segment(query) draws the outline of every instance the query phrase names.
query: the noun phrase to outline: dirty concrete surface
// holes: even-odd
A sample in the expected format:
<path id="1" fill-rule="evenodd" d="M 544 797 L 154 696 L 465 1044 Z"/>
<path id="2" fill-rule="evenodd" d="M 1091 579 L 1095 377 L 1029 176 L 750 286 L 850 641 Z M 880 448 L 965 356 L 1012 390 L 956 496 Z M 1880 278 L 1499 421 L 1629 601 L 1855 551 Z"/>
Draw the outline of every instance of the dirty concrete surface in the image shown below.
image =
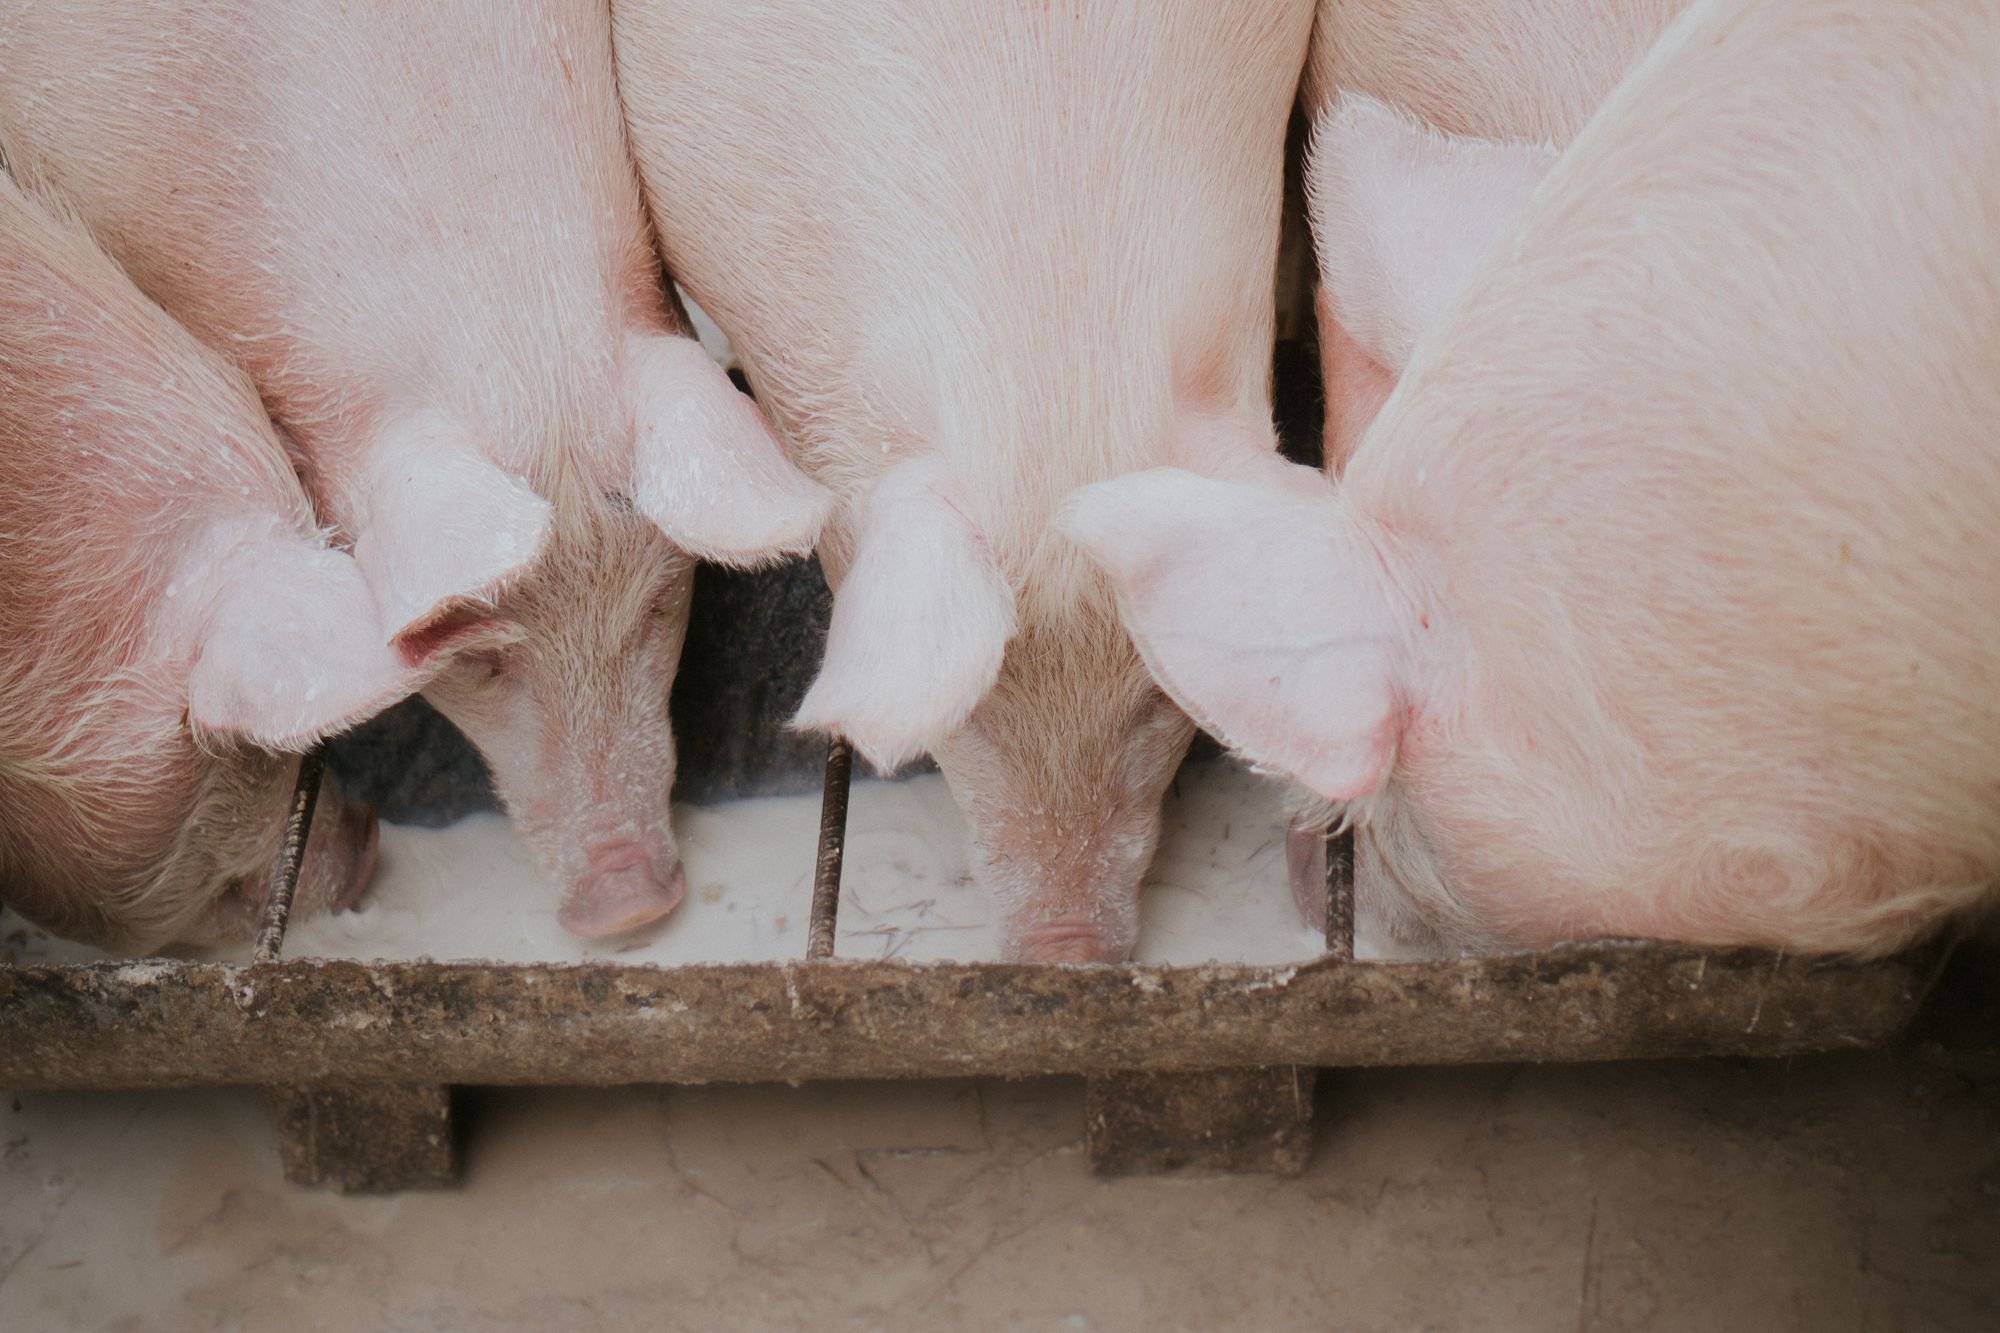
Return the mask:
<path id="1" fill-rule="evenodd" d="M 1760 1330 L 1980 1330 L 2000 1324 L 2000 950 L 1989 942 L 1959 952 L 1934 1007 L 1896 1050 L 1761 1063 L 1731 1061 L 1362 1071 L 1323 1077 L 1318 1153 L 1300 1180 L 1203 1175 L 1093 1180 L 1085 1166 L 1077 1081 L 482 1091 L 466 1097 L 466 1180 L 459 1190 L 388 1198 L 345 1198 L 284 1185 L 263 1100 L 252 1091 L 0 1096 L 0 1330 L 98 1330 L 929 1329 Z"/>

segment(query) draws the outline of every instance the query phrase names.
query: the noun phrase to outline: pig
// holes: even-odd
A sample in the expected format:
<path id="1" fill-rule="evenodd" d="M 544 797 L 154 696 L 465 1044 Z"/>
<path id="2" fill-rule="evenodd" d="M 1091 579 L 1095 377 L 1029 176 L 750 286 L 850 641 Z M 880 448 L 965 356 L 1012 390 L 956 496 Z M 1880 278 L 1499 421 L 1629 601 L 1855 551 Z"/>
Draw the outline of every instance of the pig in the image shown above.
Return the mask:
<path id="1" fill-rule="evenodd" d="M 1683 0 L 1539 0 L 1508 6 L 1422 0 L 1321 0 L 1301 99 L 1314 128 L 1307 161 L 1308 197 L 1320 282 L 1315 296 L 1326 416 L 1323 438 L 1325 466 L 1336 475 L 1410 356 L 1415 329 L 1433 324 L 1566 146 L 1685 4 Z M 1310 803 L 1287 837 L 1293 895 L 1309 924 L 1321 929 L 1324 918 L 1324 832 Z M 1461 169 L 1472 154 L 1484 159 L 1478 171 Z"/>
<path id="2" fill-rule="evenodd" d="M 244 376 L 151 304 L 80 230 L 0 176 L 0 901 L 50 930 L 125 954 L 243 939 L 253 927 L 279 847 L 297 752 L 416 690 L 423 675 L 391 649 L 374 597 L 352 557 L 328 546 L 271 424 Z M 375 855 L 374 818 L 323 788 L 294 903 L 298 914 L 346 907 L 362 892 Z"/>
<path id="3" fill-rule="evenodd" d="M 297 452 L 312 495 L 376 592 L 398 652 L 450 660 L 424 693 L 487 757 L 503 802 L 561 894 L 559 920 L 587 938 L 618 934 L 660 919 L 682 900 L 685 882 L 667 810 L 675 757 L 667 713 L 696 557 L 749 566 L 809 550 L 831 498 L 793 469 L 762 416 L 700 349 L 661 280 L 616 102 L 608 11 L 585 0 L 354 7 L 339 0 L 74 0 L 0 10 L 0 124 L 22 177 L 61 188 L 145 292 L 244 366 Z"/>
<path id="4" fill-rule="evenodd" d="M 1139 888 L 1160 834 L 1160 803 L 1193 727 L 1153 684 L 1117 619 L 1108 583 L 1049 526 L 1066 493 L 1083 484 L 1192 455 L 1275 461 L 1269 390 L 1285 129 L 1310 29 L 1310 4 L 1269 0 L 1226 6 L 1130 1 L 1043 7 L 863 0 L 835 7 L 794 0 L 618 0 L 613 17 L 620 87 L 652 217 L 670 269 L 725 333 L 798 463 L 837 497 L 819 552 L 835 597 L 827 651 L 795 723 L 846 737 L 881 770 L 932 753 L 969 820 L 976 876 L 995 897 L 1006 958 L 1093 963 L 1126 958 L 1135 942 Z"/>
<path id="5" fill-rule="evenodd" d="M 1866 955 L 1892 950 L 1982 899 L 2000 871 L 2000 375 L 2000 14 L 1977 0 L 1896 9 L 1850 0 L 1698 0 L 1666 33 L 1578 136 L 1413 354 L 1338 480 L 1283 486 L 1162 469 L 1103 482 L 1076 495 L 1063 526 L 1115 579 L 1121 610 L 1153 672 L 1176 700 L 1248 757 L 1294 776 L 1357 828 L 1357 898 L 1388 898 L 1461 949 L 1628 936 Z M 1457 163 L 1470 174 L 1491 166 L 1475 144 Z"/>

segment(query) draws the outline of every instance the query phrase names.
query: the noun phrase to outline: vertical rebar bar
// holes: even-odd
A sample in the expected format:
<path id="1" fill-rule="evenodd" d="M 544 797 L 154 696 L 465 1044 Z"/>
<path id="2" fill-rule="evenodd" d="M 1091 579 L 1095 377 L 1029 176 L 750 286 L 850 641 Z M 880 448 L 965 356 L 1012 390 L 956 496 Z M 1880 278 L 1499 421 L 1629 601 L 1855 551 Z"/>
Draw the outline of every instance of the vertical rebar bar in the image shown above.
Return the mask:
<path id="1" fill-rule="evenodd" d="M 1351 960 L 1354 956 L 1353 834 L 1351 829 L 1337 823 L 1328 829 L 1325 839 L 1325 886 L 1326 890 L 1325 945 L 1328 956 Z"/>
<path id="2" fill-rule="evenodd" d="M 281 950 L 311 828 L 311 821 L 321 784 L 325 763 L 323 747 L 316 747 L 301 758 L 279 859 L 274 870 L 267 900 L 264 923 L 258 939 L 254 957 L 257 962 L 277 961 Z"/>
<path id="3" fill-rule="evenodd" d="M 824 960 L 833 956 L 852 765 L 852 752 L 846 741 L 836 738 L 829 746 L 824 779 L 823 800 L 808 933 L 807 960 Z"/>

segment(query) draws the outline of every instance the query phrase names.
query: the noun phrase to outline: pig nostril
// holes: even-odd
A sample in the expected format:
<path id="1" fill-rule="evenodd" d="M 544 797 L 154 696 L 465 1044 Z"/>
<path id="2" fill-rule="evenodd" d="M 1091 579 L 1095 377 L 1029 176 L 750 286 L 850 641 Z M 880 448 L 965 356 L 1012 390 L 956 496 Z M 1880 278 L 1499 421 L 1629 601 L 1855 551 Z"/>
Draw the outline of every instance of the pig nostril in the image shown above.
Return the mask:
<path id="1" fill-rule="evenodd" d="M 584 875 L 586 879 L 592 876 L 623 870 L 649 862 L 651 858 L 643 842 L 628 837 L 618 836 L 599 839 L 584 845 L 586 864 Z"/>
<path id="2" fill-rule="evenodd" d="M 1052 963 L 1112 963 L 1123 961 L 1124 951 L 1112 947 L 1099 927 L 1090 923 L 1058 921 L 1036 926 L 1024 931 L 1011 953 L 1018 961 Z"/>

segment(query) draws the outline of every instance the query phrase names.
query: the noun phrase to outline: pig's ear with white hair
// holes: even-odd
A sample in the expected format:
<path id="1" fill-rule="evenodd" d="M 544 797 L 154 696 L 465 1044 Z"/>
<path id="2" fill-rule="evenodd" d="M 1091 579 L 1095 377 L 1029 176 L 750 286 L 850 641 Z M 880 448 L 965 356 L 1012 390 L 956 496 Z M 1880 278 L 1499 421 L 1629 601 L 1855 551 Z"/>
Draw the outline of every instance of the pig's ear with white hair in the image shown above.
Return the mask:
<path id="1" fill-rule="evenodd" d="M 1405 368 L 1417 339 L 1437 324 L 1474 272 L 1507 230 L 1559 155 L 1554 147 L 1530 142 L 1485 140 L 1441 133 L 1374 99 L 1350 93 L 1342 96 L 1318 121 L 1309 152 L 1308 196 L 1324 298 L 1344 332 L 1369 356 L 1393 374 Z"/>
<path id="2" fill-rule="evenodd" d="M 390 642 L 412 660 L 433 656 L 479 633 L 504 589 L 527 570 L 546 546 L 553 518 L 550 503 L 483 455 L 464 434 L 433 415 L 398 420 L 377 440 L 368 481 L 369 512 L 355 543 L 354 559 L 373 594 Z"/>
<path id="3" fill-rule="evenodd" d="M 1381 407 L 1422 335 L 1434 327 L 1503 235 L 1559 154 L 1547 144 L 1447 136 L 1373 99 L 1349 92 L 1318 119 L 1308 157 L 1308 196 L 1321 282 L 1317 303 L 1328 408 L 1325 452 L 1337 469 Z"/>
<path id="4" fill-rule="evenodd" d="M 193 617 L 181 651 L 192 653 L 187 717 L 198 734 L 224 735 L 267 748 L 296 750 L 363 721 L 423 686 L 438 663 L 412 666 L 388 640 L 375 598 L 353 557 L 295 535 L 281 534 L 230 547 L 185 579 L 190 605 L 206 611 Z"/>
<path id="5" fill-rule="evenodd" d="M 679 546 L 704 560 L 746 568 L 811 551 L 831 506 L 831 495 L 794 467 L 762 413 L 693 338 L 647 334 L 629 340 L 627 369 L 634 408 L 635 429 L 630 486 L 633 504 Z"/>
<path id="6" fill-rule="evenodd" d="M 892 771 L 957 731 L 992 686 L 1016 624 L 1013 591 L 980 534 L 950 495 L 950 481 L 934 457 L 920 457 L 897 464 L 878 481 L 859 530 L 855 555 L 836 595 L 823 666 L 792 725 L 847 737 L 879 770 Z"/>
<path id="7" fill-rule="evenodd" d="M 1202 477 L 1180 469 L 1153 469 L 1085 487 L 1071 497 L 1060 526 L 1112 579 L 1126 628 L 1160 687 L 1205 728 L 1256 764 L 1292 775 L 1324 800 L 1350 801 L 1379 787 L 1395 758 L 1400 619 L 1379 554 L 1348 518 L 1333 488 L 1318 478 L 1316 491 Z"/>

